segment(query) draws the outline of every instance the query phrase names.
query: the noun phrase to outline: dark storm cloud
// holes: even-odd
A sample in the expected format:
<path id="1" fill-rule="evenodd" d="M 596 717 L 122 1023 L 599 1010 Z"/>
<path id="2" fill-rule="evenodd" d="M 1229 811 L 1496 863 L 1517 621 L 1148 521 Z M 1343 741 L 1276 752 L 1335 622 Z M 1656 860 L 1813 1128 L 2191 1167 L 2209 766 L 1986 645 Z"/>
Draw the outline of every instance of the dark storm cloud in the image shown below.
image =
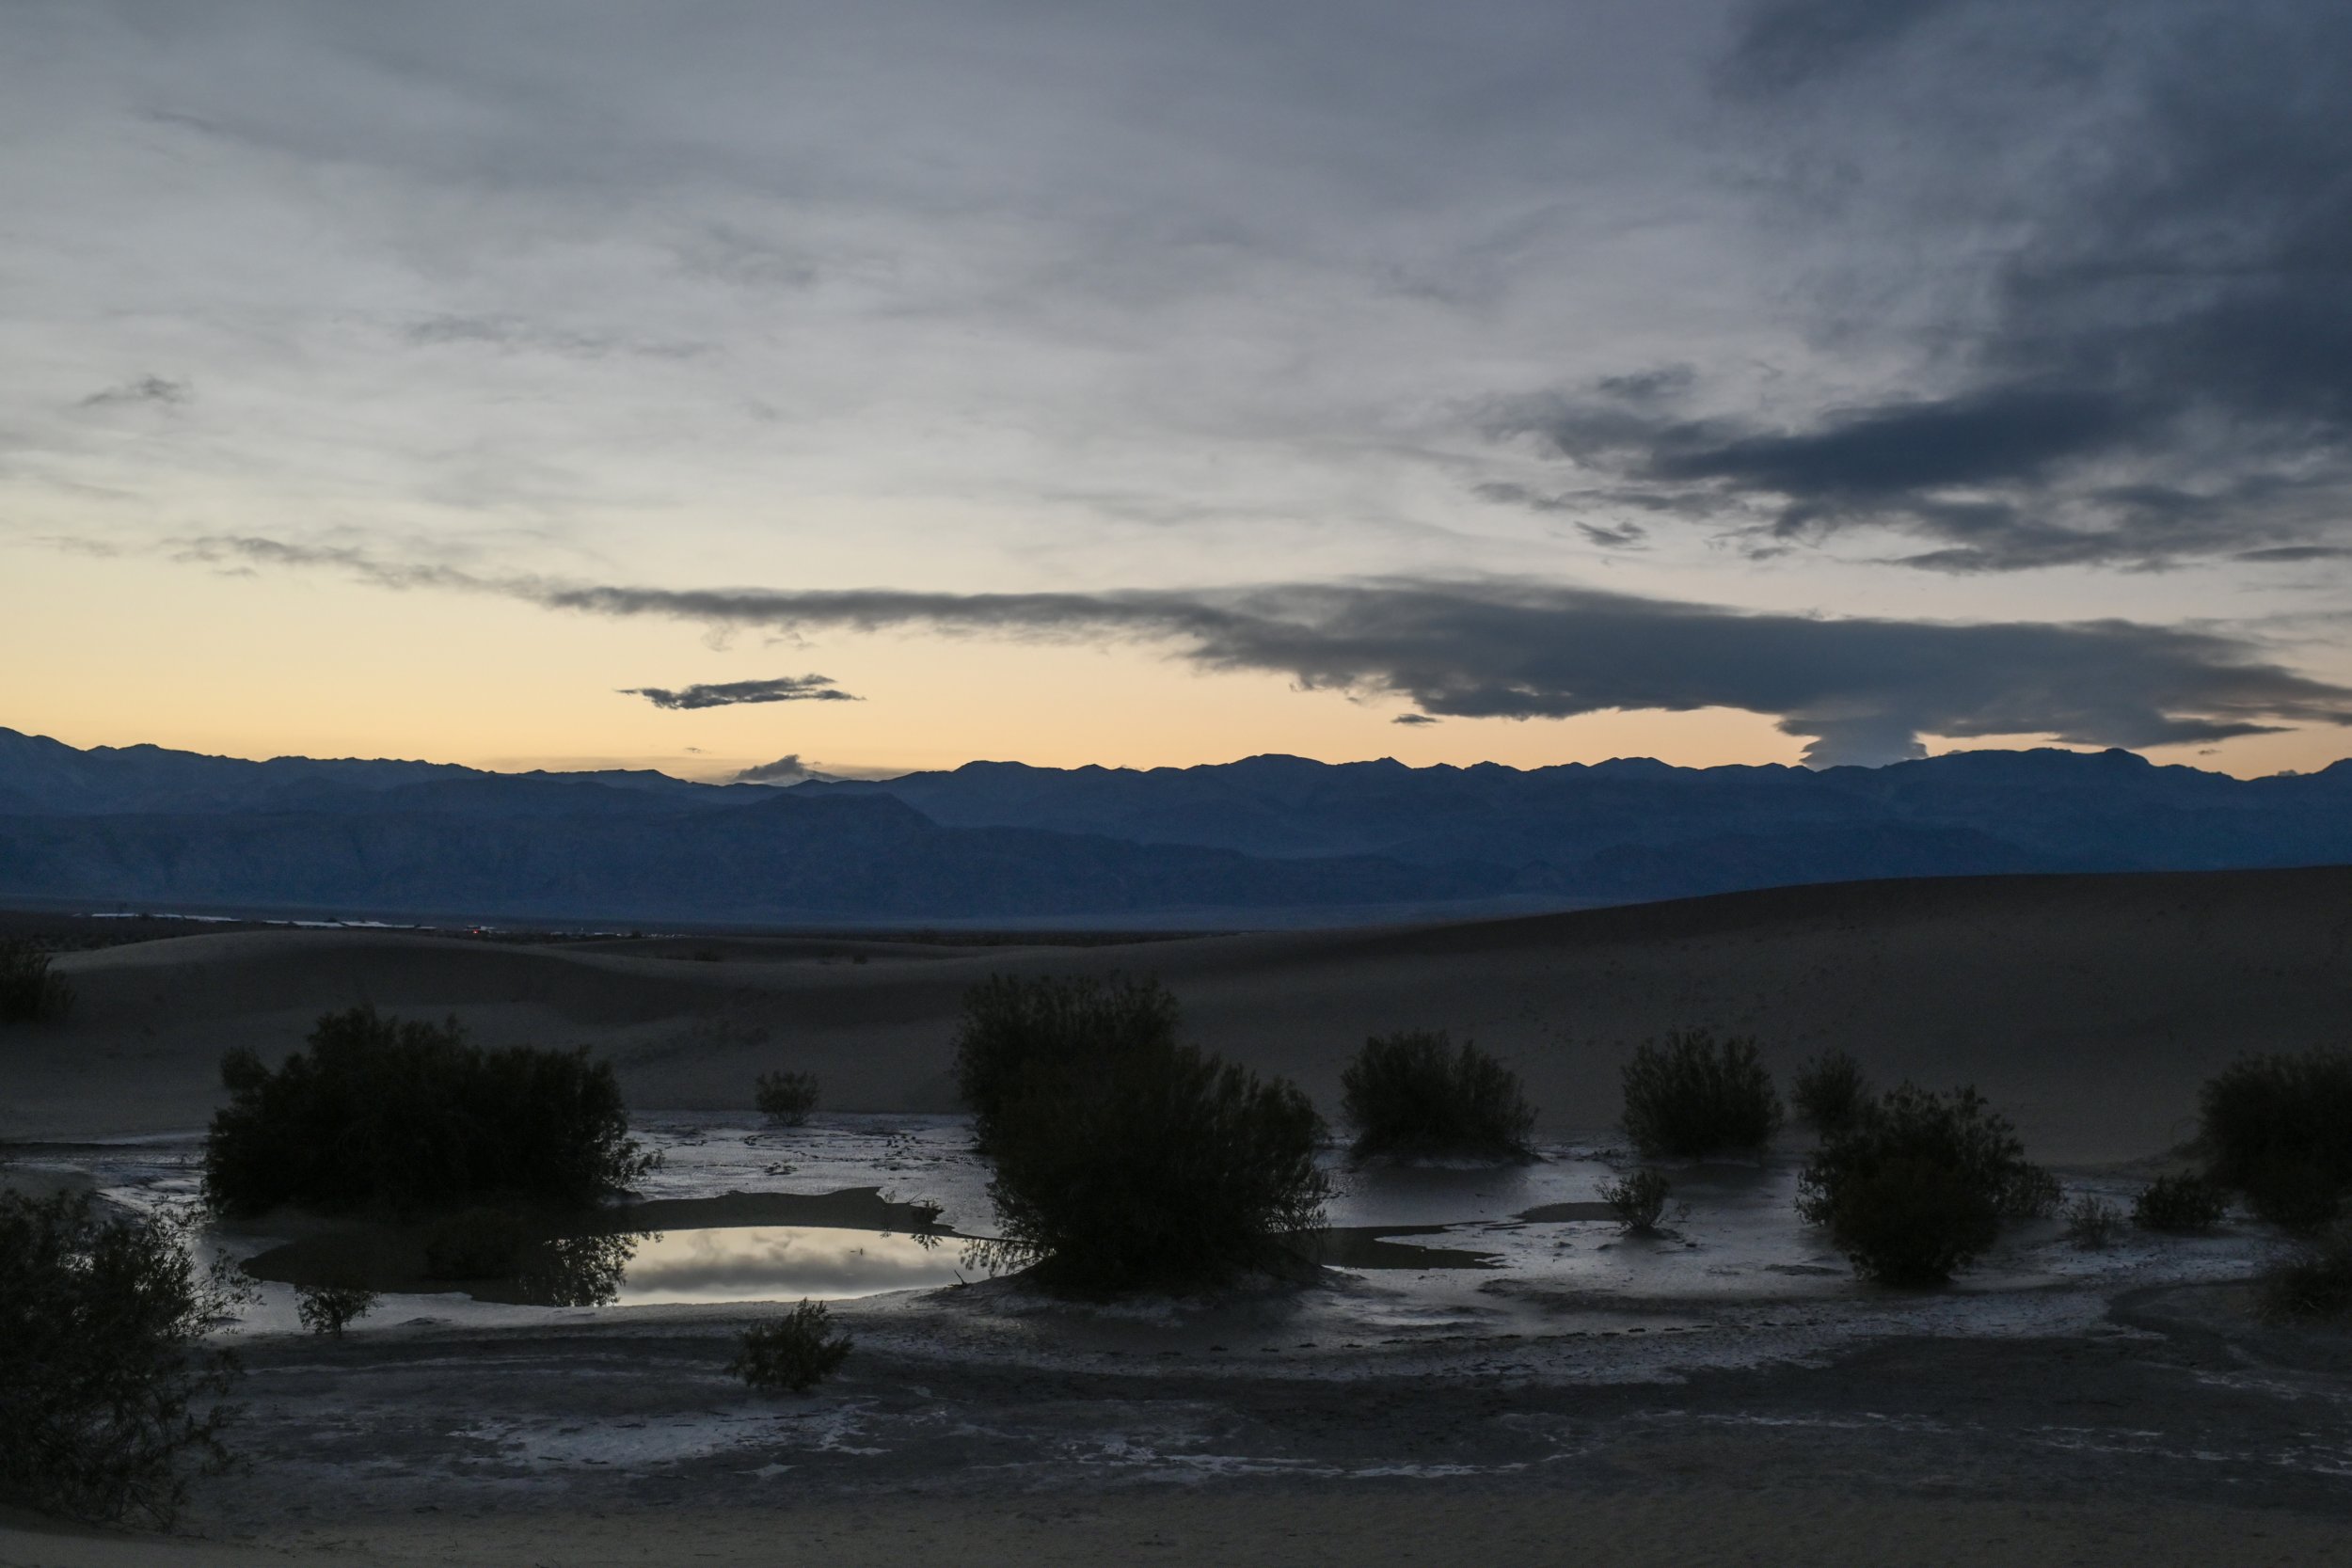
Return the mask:
<path id="1" fill-rule="evenodd" d="M 1202 590 L 963 594 L 895 591 L 677 590 L 478 576 L 446 567 L 401 569 L 343 547 L 317 550 L 272 540 L 209 539 L 183 546 L 183 558 L 226 565 L 248 562 L 332 567 L 389 586 L 467 589 L 572 611 L 800 634 L 833 630 L 900 630 L 1066 641 L 1112 639 L 1163 644 L 1201 669 L 1283 674 L 1303 688 L 1406 700 L 1423 717 L 1564 718 L 1611 709 L 1682 710 L 1722 705 L 1773 716 L 1784 732 L 1807 738 L 1809 762 L 1877 764 L 1917 752 L 1920 736 L 2050 735 L 2069 743 L 2148 747 L 2263 733 L 2290 722 L 2352 723 L 2352 690 L 2299 675 L 2223 633 L 2107 621 L 2065 624 L 1928 623 L 1752 612 L 1572 587 L 1402 579 Z"/>
<path id="2" fill-rule="evenodd" d="M 1978 573 L 2058 564 L 2158 566 L 2201 558 L 2289 561 L 2352 523 L 2352 9 L 2284 0 L 2090 0 L 2060 8 L 2011 0 L 1786 0 L 1749 8 L 1724 69 L 1743 122 L 1788 159 L 1782 221 L 1825 225 L 1839 272 L 1821 307 L 1842 334 L 1857 330 L 1850 296 L 1902 298 L 1906 272 L 1936 269 L 1945 296 L 1926 308 L 1916 372 L 1878 397 L 1790 410 L 1781 420 L 1690 415 L 1687 385 L 1620 376 L 1502 410 L 1493 427 L 1538 434 L 1558 455 L 1766 545 L 1876 527 L 1912 535 L 1930 546 L 1897 558 L 1928 570 Z"/>
<path id="3" fill-rule="evenodd" d="M 800 701 L 857 701 L 825 675 L 809 675 L 693 685 L 677 689 L 655 688 L 623 689 L 623 694 L 642 696 L 657 707 L 672 710 L 698 710 L 717 707 Z"/>

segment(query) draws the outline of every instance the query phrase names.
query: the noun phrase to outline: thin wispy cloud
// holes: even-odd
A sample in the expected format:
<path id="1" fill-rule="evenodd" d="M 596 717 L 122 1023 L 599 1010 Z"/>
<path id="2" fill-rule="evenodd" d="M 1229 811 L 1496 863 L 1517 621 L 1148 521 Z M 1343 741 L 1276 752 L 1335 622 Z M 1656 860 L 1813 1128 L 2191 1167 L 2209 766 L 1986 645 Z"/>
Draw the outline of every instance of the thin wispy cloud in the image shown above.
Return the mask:
<path id="1" fill-rule="evenodd" d="M 683 711 L 791 702 L 838 702 L 858 700 L 823 674 L 693 684 L 676 689 L 652 687 L 622 689 L 622 694 L 640 696 L 658 708 Z"/>

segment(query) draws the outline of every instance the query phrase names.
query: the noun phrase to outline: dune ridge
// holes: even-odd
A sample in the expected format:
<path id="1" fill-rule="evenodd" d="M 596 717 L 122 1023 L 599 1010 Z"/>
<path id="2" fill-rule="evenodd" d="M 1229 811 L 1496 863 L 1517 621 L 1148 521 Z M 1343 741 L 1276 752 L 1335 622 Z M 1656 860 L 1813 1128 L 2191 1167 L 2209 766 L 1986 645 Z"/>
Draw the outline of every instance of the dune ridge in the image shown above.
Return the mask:
<path id="1" fill-rule="evenodd" d="M 1255 933 L 1102 947 L 929 948 L 796 939 L 730 939 L 718 961 L 695 961 L 656 942 L 501 943 L 394 932 L 275 930 L 189 936 L 66 956 L 57 965 L 80 992 L 72 1019 L 0 1036 L 8 1093 L 0 1104 L 0 1137 L 54 1139 L 194 1129 L 220 1101 L 215 1064 L 230 1046 L 291 1052 L 320 1011 L 365 1003 L 396 1012 L 460 1018 L 484 1042 L 581 1046 L 614 1062 L 632 1103 L 645 1110 L 747 1109 L 753 1075 L 774 1066 L 817 1071 L 831 1110 L 931 1113 L 954 1108 L 946 1068 L 961 993 L 987 973 L 1158 974 L 1183 1000 L 1191 1037 L 1226 1055 L 1297 1080 L 1332 1112 L 1340 1066 L 1368 1032 L 1443 1026 L 1498 1052 L 1520 1070 L 1550 1132 L 1601 1131 L 1617 1116 L 1616 1068 L 1629 1043 L 1677 1026 L 1756 1034 L 1783 1076 L 1818 1049 L 1851 1050 L 1880 1078 L 1976 1084 L 2010 1113 L 2041 1158 L 2101 1163 L 2154 1155 L 2188 1135 L 2198 1084 L 2236 1053 L 2334 1042 L 2352 1009 L 2352 867 L 2280 871 L 1949 879 L 1820 885 L 1539 916 L 1382 928 Z"/>

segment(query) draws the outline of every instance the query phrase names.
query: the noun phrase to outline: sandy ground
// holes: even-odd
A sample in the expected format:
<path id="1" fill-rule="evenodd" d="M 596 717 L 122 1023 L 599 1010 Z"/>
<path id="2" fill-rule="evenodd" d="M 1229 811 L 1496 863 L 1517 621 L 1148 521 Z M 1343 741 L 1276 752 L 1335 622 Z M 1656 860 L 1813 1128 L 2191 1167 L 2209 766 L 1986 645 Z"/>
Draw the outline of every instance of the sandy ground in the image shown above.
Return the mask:
<path id="1" fill-rule="evenodd" d="M 1320 1563 L 2320 1564 L 2352 1560 L 2352 1336 L 2262 1325 L 2238 1284 L 2083 1280 L 1993 1297 L 1860 1300 L 1823 1328 L 1773 1303 L 1729 1303 L 1675 1339 L 1567 1326 L 1578 1302 L 1519 1304 L 1562 1321 L 1394 1347 L 1311 1342 L 1279 1304 L 1248 1338 L 1054 1315 L 999 1286 L 845 1305 L 859 1348 L 841 1377 L 806 1400 L 752 1397 L 723 1369 L 748 1307 L 643 1307 L 490 1325 L 419 1314 L 333 1341 L 266 1333 L 246 1340 L 241 1473 L 201 1485 L 180 1539 L 85 1532 L 0 1514 L 0 1564 L 456 1563 Z M 1447 1026 L 1513 1058 L 1555 1129 L 1609 1123 L 1624 1044 L 1675 1026 L 1755 1031 L 1782 1070 L 1826 1044 L 1853 1050 L 1880 1078 L 1976 1083 L 2015 1117 L 2038 1158 L 2076 1166 L 2152 1157 L 2186 1134 L 2200 1082 L 2238 1053 L 2333 1041 L 2352 1007 L 2352 870 L 2187 877 L 2025 879 L 1820 888 L 1426 929 L 1233 936 L 1115 948 L 927 953 L 729 942 L 721 960 L 352 932 L 250 932 L 144 943 L 64 959 L 82 1004 L 72 1021 L 0 1037 L 0 1134 L 66 1139 L 199 1128 L 218 1100 L 214 1065 L 228 1045 L 291 1051 L 319 1010 L 358 1003 L 465 1019 L 485 1040 L 585 1045 L 613 1060 L 641 1109 L 739 1108 L 758 1069 L 815 1069 L 835 1109 L 944 1110 L 951 1023 L 961 989 L 991 971 L 1161 974 L 1204 1045 L 1298 1079 L 1330 1108 L 1340 1064 L 1369 1031 Z"/>
<path id="2" fill-rule="evenodd" d="M 485 1041 L 588 1046 L 616 1062 L 633 1104 L 676 1110 L 741 1107 L 757 1071 L 785 1066 L 818 1072 L 835 1110 L 946 1111 L 953 1021 L 963 989 L 989 973 L 1157 973 L 1180 995 L 1192 1035 L 1210 1049 L 1294 1078 L 1331 1108 L 1340 1067 L 1367 1034 L 1405 1027 L 1449 1027 L 1513 1061 L 1550 1126 L 1598 1127 L 1615 1119 L 1617 1067 L 1629 1043 L 1680 1026 L 1753 1033 L 1783 1072 L 1825 1045 L 1850 1049 L 1883 1078 L 1976 1084 L 2011 1114 L 2039 1157 L 2066 1163 L 2132 1159 L 2169 1146 L 2188 1132 L 2197 1085 L 2242 1051 L 2302 1048 L 2333 1038 L 2352 1006 L 2352 868 L 2305 871 L 1864 883 L 1413 929 L 1259 934 L 1089 949 L 993 949 L 852 963 L 847 944 L 731 943 L 719 962 L 572 945 L 535 947 L 369 932 L 278 931 L 189 937 L 69 956 L 58 965 L 81 994 L 68 1023 L 9 1032 L 0 1136 L 49 1138 L 199 1128 L 219 1100 L 215 1067 L 229 1046 L 292 1051 L 320 1011 L 367 1001 L 392 1011 L 459 1016 Z"/>

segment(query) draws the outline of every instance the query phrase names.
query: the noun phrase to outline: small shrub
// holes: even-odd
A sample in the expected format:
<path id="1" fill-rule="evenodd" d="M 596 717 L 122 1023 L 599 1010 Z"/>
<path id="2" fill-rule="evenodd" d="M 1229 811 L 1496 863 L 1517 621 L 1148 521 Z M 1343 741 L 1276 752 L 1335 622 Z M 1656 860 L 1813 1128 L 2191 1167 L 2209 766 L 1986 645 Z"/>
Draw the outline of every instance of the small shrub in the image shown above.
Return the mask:
<path id="1" fill-rule="evenodd" d="M 1645 1042 L 1623 1067 L 1624 1128 L 1645 1156 L 1690 1157 L 1760 1150 L 1769 1144 L 1783 1120 L 1780 1100 L 1751 1039 L 1739 1037 L 1720 1041 L 1704 1030 L 1670 1034 L 1661 1042 Z"/>
<path id="2" fill-rule="evenodd" d="M 469 1045 L 454 1020 L 440 1025 L 384 1017 L 366 1007 L 323 1016 L 301 1052 L 272 1072 L 248 1050 L 225 1056 L 221 1074 L 232 1102 L 214 1117 L 205 1149 L 204 1186 L 208 1200 L 228 1213 L 253 1214 L 290 1203 L 322 1212 L 379 1211 L 403 1214 L 445 1210 L 488 1198 L 516 1198 L 558 1206 L 584 1206 L 643 1176 L 654 1163 L 628 1134 L 628 1116 L 610 1065 L 590 1062 L 585 1053 L 518 1048 L 491 1052 Z"/>
<path id="3" fill-rule="evenodd" d="M 1342 1073 L 1344 1116 L 1359 1129 L 1351 1152 L 1357 1157 L 1462 1156 L 1499 1160 L 1524 1160 L 1533 1156 L 1529 1139 L 1535 1117 L 1516 1074 L 1466 1040 L 1457 1050 L 1443 1031 L 1401 1033 L 1370 1038 Z"/>
<path id="4" fill-rule="evenodd" d="M 960 1097 L 973 1115 L 975 1145 L 985 1154 L 996 1141 L 1001 1110 L 1033 1074 L 1051 1076 L 1067 1064 L 1144 1052 L 1164 1052 L 1175 1046 L 1179 1011 L 1175 999 L 1154 978 L 1143 981 L 1038 978 L 994 975 L 967 991 L 956 1043 L 955 1070 Z"/>
<path id="5" fill-rule="evenodd" d="M 787 1126 L 803 1126 L 818 1102 L 819 1082 L 814 1074 L 803 1072 L 773 1071 L 760 1074 L 755 1082 L 755 1106 L 771 1121 Z"/>
<path id="6" fill-rule="evenodd" d="M 2075 1247 L 2085 1250 L 2104 1250 L 2121 1236 L 2124 1228 L 2124 1214 L 2116 1205 L 2090 1195 L 2083 1195 L 2064 1210 L 2065 1237 Z"/>
<path id="7" fill-rule="evenodd" d="M 437 1223 L 427 1234 L 424 1243 L 425 1274 L 431 1278 L 446 1280 L 474 1280 L 505 1277 L 517 1273 L 532 1240 L 531 1230 L 520 1215 L 510 1210 L 476 1205 Z"/>
<path id="8" fill-rule="evenodd" d="M 1672 1190 L 1668 1178 L 1657 1170 L 1645 1168 L 1620 1179 L 1603 1182 L 1598 1189 L 1599 1197 L 1610 1209 L 1613 1219 L 1622 1232 L 1646 1234 L 1656 1231 Z"/>
<path id="9" fill-rule="evenodd" d="M 2210 1230 L 2220 1222 L 2226 1212 L 2227 1197 L 2223 1190 L 2212 1182 L 2195 1175 L 2177 1174 L 2159 1177 L 2143 1189 L 2133 1203 L 2132 1223 L 2142 1228 L 2154 1231 L 2187 1234 Z"/>
<path id="10" fill-rule="evenodd" d="M 26 1023 L 60 1020 L 70 1013 L 75 996 L 70 985 L 51 969 L 50 955 L 27 941 L 0 939 L 0 1023 Z"/>
<path id="11" fill-rule="evenodd" d="M 90 1520 L 143 1519 L 167 1524 L 183 1501 L 190 1475 L 218 1471 L 229 1457 L 218 1437 L 230 1413 L 220 1402 L 236 1370 L 234 1359 L 202 1345 L 207 1327 L 230 1303 L 221 1276 L 198 1273 L 177 1227 L 165 1220 L 103 1217 L 87 1193 L 40 1200 L 0 1191 L 0 1499 Z"/>
<path id="12" fill-rule="evenodd" d="M 782 1318 L 755 1325 L 743 1333 L 738 1354 L 726 1369 L 755 1389 L 807 1393 L 839 1369 L 854 1346 L 850 1336 L 833 1334 L 830 1313 L 824 1305 L 804 1300 Z"/>
<path id="13" fill-rule="evenodd" d="M 2058 1187 L 2046 1171 L 2028 1163 L 2010 1125 L 1971 1087 L 1938 1095 L 1906 1083 L 1882 1098 L 1862 1122 L 1819 1147 L 1801 1171 L 1797 1207 L 1803 1219 L 1828 1227 L 1835 1243 L 1864 1276 L 1898 1286 L 1940 1283 L 1992 1246 L 2003 1221 L 2047 1213 L 2055 1205 Z"/>
<path id="14" fill-rule="evenodd" d="M 303 1327 L 316 1334 L 341 1338 L 347 1324 L 372 1311 L 380 1300 L 376 1292 L 356 1283 L 330 1283 L 297 1288 L 297 1317 Z"/>
<path id="15" fill-rule="evenodd" d="M 2201 1096 L 2201 1137 L 2208 1157 L 2208 1177 L 2225 1188 L 2241 1192 L 2259 1217 L 2301 1235 L 2317 1233 L 2337 1217 L 2352 1186 L 2352 1052 L 2321 1050 L 2300 1054 L 2242 1058 L 2205 1085 Z"/>
<path id="16" fill-rule="evenodd" d="M 1060 981 L 1016 982 L 1043 990 L 1046 1001 L 1008 997 L 1000 980 L 992 983 L 993 1002 L 1014 1016 L 1091 1014 L 1112 1031 L 1094 1050 L 1081 1034 L 1052 1035 L 1053 1049 L 1014 1061 L 987 1095 L 993 1197 L 1001 1239 L 981 1250 L 990 1262 L 1031 1266 L 1038 1284 L 1063 1294 L 1104 1295 L 1142 1289 L 1187 1290 L 1219 1285 L 1253 1269 L 1293 1264 L 1296 1233 L 1320 1227 L 1327 1183 L 1314 1163 L 1323 1123 L 1301 1091 L 1171 1042 L 1174 1007 L 1155 987 L 1073 996 Z"/>
<path id="17" fill-rule="evenodd" d="M 1843 1051 L 1831 1050 L 1815 1056 L 1796 1073 L 1789 1097 L 1798 1117 L 1822 1137 L 1834 1136 L 1851 1129 L 1868 1111 L 1874 1095 L 1857 1059 Z"/>
<path id="18" fill-rule="evenodd" d="M 2306 1242 L 2296 1255 L 2265 1270 L 2258 1284 L 2258 1302 L 2264 1315 L 2277 1319 L 2335 1321 L 2352 1318 L 2352 1224 L 2337 1224 Z"/>

